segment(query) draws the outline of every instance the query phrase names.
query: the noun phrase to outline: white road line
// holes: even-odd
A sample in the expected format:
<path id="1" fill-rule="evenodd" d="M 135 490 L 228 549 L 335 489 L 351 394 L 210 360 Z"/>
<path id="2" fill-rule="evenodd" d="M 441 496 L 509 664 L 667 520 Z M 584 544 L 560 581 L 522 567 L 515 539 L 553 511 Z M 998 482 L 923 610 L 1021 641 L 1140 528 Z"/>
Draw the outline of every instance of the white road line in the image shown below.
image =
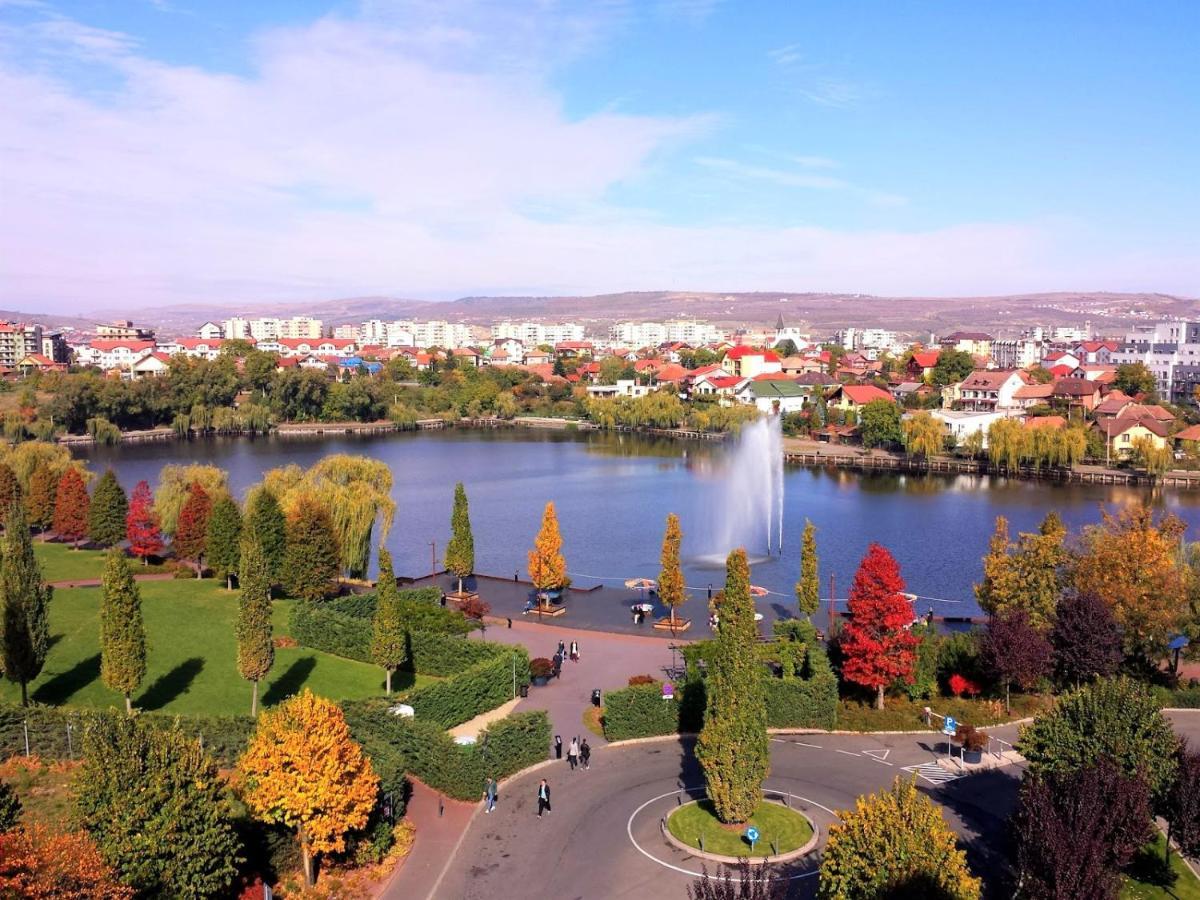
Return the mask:
<path id="1" fill-rule="evenodd" d="M 957 773 L 947 770 L 935 763 L 928 763 L 919 765 L 903 767 L 903 771 L 911 772 L 924 779 L 933 785 L 938 786 L 957 779 L 963 777 L 962 773 Z"/>
<path id="2" fill-rule="evenodd" d="M 816 749 L 822 749 L 821 745 L 817 745 L 800 741 L 793 742 L 798 745 Z"/>
<path id="3" fill-rule="evenodd" d="M 868 750 L 861 751 L 863 754 L 875 758 L 880 761 L 885 761 L 890 753 L 890 748 L 882 748 L 884 749 Z"/>
<path id="4" fill-rule="evenodd" d="M 839 748 L 835 748 L 835 752 L 837 752 L 846 755 L 857 757 L 860 755 L 858 752 L 854 752 L 845 750 Z"/>

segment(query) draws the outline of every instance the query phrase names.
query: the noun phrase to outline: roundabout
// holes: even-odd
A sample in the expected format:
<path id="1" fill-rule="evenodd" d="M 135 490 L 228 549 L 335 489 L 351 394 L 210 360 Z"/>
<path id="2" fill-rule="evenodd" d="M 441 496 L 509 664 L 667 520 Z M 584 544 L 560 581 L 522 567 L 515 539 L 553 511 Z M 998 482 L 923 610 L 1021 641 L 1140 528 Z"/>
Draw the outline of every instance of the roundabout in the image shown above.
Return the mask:
<path id="1" fill-rule="evenodd" d="M 734 864 L 744 857 L 752 864 L 787 862 L 804 856 L 816 847 L 819 834 L 810 819 L 803 813 L 791 808 L 792 794 L 783 794 L 782 800 L 765 797 L 748 821 L 740 825 L 726 825 L 719 820 L 711 802 L 704 798 L 689 800 L 670 812 L 663 823 L 663 836 L 672 845 L 699 858 L 719 863 Z M 794 798 L 802 803 L 805 798 Z"/>

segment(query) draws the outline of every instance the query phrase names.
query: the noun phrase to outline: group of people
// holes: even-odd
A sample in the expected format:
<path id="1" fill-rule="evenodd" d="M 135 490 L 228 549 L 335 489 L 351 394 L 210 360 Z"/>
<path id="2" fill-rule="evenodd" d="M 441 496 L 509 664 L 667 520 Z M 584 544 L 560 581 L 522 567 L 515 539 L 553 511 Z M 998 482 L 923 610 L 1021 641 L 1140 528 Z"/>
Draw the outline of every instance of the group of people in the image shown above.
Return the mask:
<path id="1" fill-rule="evenodd" d="M 591 749 L 586 737 L 574 736 L 567 747 L 566 755 L 571 771 L 579 767 L 585 770 L 590 769 L 590 759 Z M 537 792 L 538 814 L 539 819 L 545 813 L 551 812 L 550 789 L 548 782 L 544 778 L 539 781 Z M 491 813 L 495 807 L 498 795 L 498 783 L 494 777 L 490 776 L 486 779 L 484 795 L 485 813 Z M 555 735 L 555 754 L 557 759 L 563 759 L 563 742 L 561 736 Z"/>
<path id="2" fill-rule="evenodd" d="M 585 736 L 582 740 L 577 736 L 572 739 L 567 747 L 566 754 L 568 762 L 572 771 L 581 766 L 585 769 L 590 768 L 590 755 L 591 749 Z M 555 734 L 555 759 L 563 759 L 563 742 L 561 736 Z"/>

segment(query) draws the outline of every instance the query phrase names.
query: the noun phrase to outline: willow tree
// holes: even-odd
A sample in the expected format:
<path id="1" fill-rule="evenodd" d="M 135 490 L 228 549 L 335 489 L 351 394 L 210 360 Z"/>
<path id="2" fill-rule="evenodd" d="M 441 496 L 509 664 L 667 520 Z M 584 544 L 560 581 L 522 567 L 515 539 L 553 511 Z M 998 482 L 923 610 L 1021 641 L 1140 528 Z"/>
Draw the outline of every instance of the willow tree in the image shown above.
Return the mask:
<path id="1" fill-rule="evenodd" d="M 670 513 L 667 518 L 660 560 L 661 567 L 658 584 L 658 592 L 661 602 L 669 608 L 671 628 L 676 625 L 676 609 L 686 601 L 687 597 L 680 557 L 682 535 L 679 518 L 675 513 Z"/>
<path id="2" fill-rule="evenodd" d="M 904 448 L 910 454 L 927 458 L 935 455 L 942 450 L 945 430 L 941 421 L 934 418 L 930 412 L 922 410 L 911 414 L 901 422 Z"/>
<path id="3" fill-rule="evenodd" d="M 819 610 L 819 567 L 815 535 L 816 529 L 812 522 L 806 518 L 802 536 L 800 577 L 795 587 L 798 604 L 801 611 L 810 617 Z"/>
<path id="4" fill-rule="evenodd" d="M 177 527 L 179 516 L 192 493 L 194 485 L 199 484 L 214 504 L 229 493 L 226 471 L 214 466 L 196 464 L 182 465 L 171 464 L 163 467 L 160 473 L 158 487 L 154 493 L 155 511 L 159 517 L 160 526 L 163 533 L 173 537 Z"/>
<path id="5" fill-rule="evenodd" d="M 562 554 L 562 539 L 553 501 L 546 504 L 540 529 L 536 537 L 534 546 L 528 555 L 528 567 L 532 583 L 540 591 L 558 590 L 567 584 L 566 561 Z"/>
<path id="6" fill-rule="evenodd" d="M 452 534 L 451 539 L 447 547 L 444 561 L 446 569 L 457 577 L 458 585 L 457 594 L 463 595 L 463 579 L 472 574 L 475 562 L 473 537 L 469 515 L 468 499 L 462 482 L 457 482 L 455 489 L 453 508 L 451 520 Z"/>

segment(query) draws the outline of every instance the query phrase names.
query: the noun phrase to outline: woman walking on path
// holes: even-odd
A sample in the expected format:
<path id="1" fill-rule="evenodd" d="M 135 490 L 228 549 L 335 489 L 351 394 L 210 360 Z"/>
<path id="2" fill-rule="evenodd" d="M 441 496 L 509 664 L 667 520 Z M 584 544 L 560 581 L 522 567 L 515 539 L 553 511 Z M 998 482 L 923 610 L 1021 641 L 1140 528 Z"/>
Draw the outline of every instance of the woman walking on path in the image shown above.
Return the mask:
<path id="1" fill-rule="evenodd" d="M 556 759 L 562 760 L 563 756 L 563 744 L 561 736 L 555 734 L 554 742 L 554 746 Z"/>
<path id="2" fill-rule="evenodd" d="M 570 657 L 573 662 L 579 662 L 579 646 L 577 640 L 572 640 L 570 647 Z"/>
<path id="3" fill-rule="evenodd" d="M 546 814 L 551 812 L 550 795 L 550 789 L 546 779 L 542 779 L 539 784 L 538 789 L 538 817 L 540 818 L 545 810 Z"/>
<path id="4" fill-rule="evenodd" d="M 590 751 L 591 749 L 585 736 L 580 745 L 580 759 L 585 770 L 590 769 Z"/>
<path id="5" fill-rule="evenodd" d="M 493 776 L 488 776 L 485 786 L 485 801 L 486 805 L 485 812 L 489 813 L 494 809 L 497 793 L 497 783 Z"/>
<path id="6" fill-rule="evenodd" d="M 574 771 L 577 766 L 580 752 L 579 739 L 576 737 L 571 740 L 568 751 L 568 760 L 571 770 Z"/>

